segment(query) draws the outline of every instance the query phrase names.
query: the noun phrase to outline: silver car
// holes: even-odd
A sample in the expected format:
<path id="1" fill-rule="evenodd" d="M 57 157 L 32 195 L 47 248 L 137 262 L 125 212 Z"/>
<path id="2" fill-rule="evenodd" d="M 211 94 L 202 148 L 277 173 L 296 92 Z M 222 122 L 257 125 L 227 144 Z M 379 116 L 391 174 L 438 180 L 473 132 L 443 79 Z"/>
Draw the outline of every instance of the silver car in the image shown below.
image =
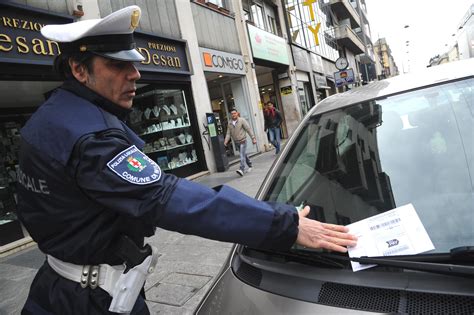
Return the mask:
<path id="1" fill-rule="evenodd" d="M 377 263 L 374 268 L 353 272 L 348 255 L 307 249 L 295 246 L 288 252 L 267 251 L 238 245 L 234 249 L 218 278 L 197 310 L 197 314 L 291 314 L 338 313 L 474 314 L 474 58 L 429 68 L 422 73 L 405 75 L 377 82 L 330 97 L 317 104 L 306 116 L 269 172 L 257 196 L 258 199 L 283 202 L 295 205 L 308 204 L 312 207 L 311 217 L 319 221 L 346 225 L 409 203 L 413 205 L 435 248 L 430 252 L 414 255 L 377 257 L 361 259 L 361 263 Z"/>

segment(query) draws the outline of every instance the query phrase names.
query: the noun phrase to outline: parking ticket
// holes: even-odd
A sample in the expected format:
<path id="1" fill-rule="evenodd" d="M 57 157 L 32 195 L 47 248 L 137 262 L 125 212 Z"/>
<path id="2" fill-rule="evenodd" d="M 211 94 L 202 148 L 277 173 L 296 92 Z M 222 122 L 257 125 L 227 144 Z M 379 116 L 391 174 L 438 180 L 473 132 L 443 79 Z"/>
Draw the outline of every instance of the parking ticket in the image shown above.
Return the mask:
<path id="1" fill-rule="evenodd" d="M 378 256 L 411 255 L 433 250 L 434 246 L 417 214 L 413 204 L 408 204 L 348 225 L 349 233 L 358 236 L 357 246 L 348 248 L 348 253 L 350 257 L 359 257 L 366 256 L 371 257 Z M 353 271 L 357 271 L 377 266 L 375 265 L 367 265 L 356 262 L 351 262 Z"/>

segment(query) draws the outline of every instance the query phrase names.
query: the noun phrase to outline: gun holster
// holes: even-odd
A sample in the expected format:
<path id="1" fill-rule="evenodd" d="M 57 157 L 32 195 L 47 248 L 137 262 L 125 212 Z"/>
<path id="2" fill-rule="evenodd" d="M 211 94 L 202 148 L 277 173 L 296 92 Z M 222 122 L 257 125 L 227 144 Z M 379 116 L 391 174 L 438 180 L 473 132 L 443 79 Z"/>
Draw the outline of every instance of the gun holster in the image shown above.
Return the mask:
<path id="1" fill-rule="evenodd" d="M 159 255 L 156 248 L 147 244 L 145 248 L 150 254 L 145 257 L 141 262 L 136 264 L 137 260 L 133 259 L 135 263 L 131 263 L 127 256 L 125 260 L 127 266 L 126 268 L 117 281 L 112 293 L 112 301 L 109 310 L 110 312 L 121 313 L 130 313 L 137 299 L 138 295 L 143 287 L 147 276 L 153 273 L 155 269 Z M 136 251 L 131 255 L 136 258 Z M 130 247 L 125 246 L 122 249 Z"/>

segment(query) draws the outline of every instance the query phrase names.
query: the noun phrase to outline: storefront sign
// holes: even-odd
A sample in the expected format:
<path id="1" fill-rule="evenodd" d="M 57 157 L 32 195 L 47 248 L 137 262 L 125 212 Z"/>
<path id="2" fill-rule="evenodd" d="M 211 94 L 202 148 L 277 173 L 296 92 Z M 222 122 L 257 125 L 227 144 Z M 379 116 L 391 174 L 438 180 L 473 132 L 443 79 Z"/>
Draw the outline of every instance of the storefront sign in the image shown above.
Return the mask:
<path id="1" fill-rule="evenodd" d="M 281 95 L 288 95 L 292 93 L 292 87 L 290 86 L 284 86 L 286 87 L 281 87 L 280 90 Z"/>
<path id="2" fill-rule="evenodd" d="M 10 5 L 0 4 L 0 62 L 47 65 L 52 65 L 55 57 L 61 52 L 58 43 L 54 41 L 46 39 L 41 35 L 40 31 L 43 26 L 49 24 L 62 24 L 74 22 L 71 18 L 58 15 L 54 15 L 38 11 Z M 142 53 L 145 58 L 137 67 L 140 71 L 165 72 L 183 74 L 190 74 L 186 50 L 186 44 L 184 41 L 161 38 L 153 35 L 139 32 L 135 32 L 134 36 L 137 44 L 137 49 Z"/>
<path id="3" fill-rule="evenodd" d="M 271 61 L 285 65 L 289 65 L 289 60 L 286 46 L 286 42 L 283 38 L 262 30 L 252 25 L 248 24 L 248 28 L 250 41 L 252 47 L 253 57 L 261 59 Z"/>
<path id="4" fill-rule="evenodd" d="M 244 61 L 243 56 L 229 53 L 221 51 L 204 48 L 199 48 L 201 56 L 202 63 L 204 71 L 245 75 L 245 65 Z"/>
<path id="5" fill-rule="evenodd" d="M 336 72 L 334 73 L 335 83 L 336 87 L 352 84 L 355 82 L 354 78 L 354 74 L 353 69 L 345 69 L 347 70 Z"/>
<path id="6" fill-rule="evenodd" d="M 189 66 L 186 51 L 186 42 L 184 41 L 170 39 L 158 37 L 151 34 L 139 32 L 135 32 L 134 36 L 137 46 L 137 48 L 146 59 L 137 65 L 138 70 L 142 71 L 161 72 L 180 74 L 190 74 Z"/>
<path id="7" fill-rule="evenodd" d="M 71 18 L 58 15 L 47 14 L 42 11 L 32 11 L 24 8 L 4 4 L 0 4 L 0 62 L 52 65 L 55 57 L 60 51 L 57 43 L 43 37 L 40 32 L 41 28 L 47 24 L 61 24 L 73 22 Z"/>

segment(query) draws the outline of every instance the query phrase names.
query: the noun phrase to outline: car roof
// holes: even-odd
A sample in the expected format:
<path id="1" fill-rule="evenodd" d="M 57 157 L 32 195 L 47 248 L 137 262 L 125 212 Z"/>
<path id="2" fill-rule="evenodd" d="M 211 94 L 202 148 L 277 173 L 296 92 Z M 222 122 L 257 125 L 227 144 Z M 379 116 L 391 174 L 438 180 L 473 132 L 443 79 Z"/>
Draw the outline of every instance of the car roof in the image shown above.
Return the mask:
<path id="1" fill-rule="evenodd" d="M 403 92 L 417 89 L 445 82 L 457 80 L 462 78 L 473 77 L 474 73 L 474 58 L 473 58 L 442 64 L 438 66 L 429 67 L 421 71 L 397 76 L 391 78 L 373 82 L 361 87 L 358 87 L 346 92 L 333 95 L 323 100 L 313 107 L 308 116 L 347 106 L 385 97 Z"/>

